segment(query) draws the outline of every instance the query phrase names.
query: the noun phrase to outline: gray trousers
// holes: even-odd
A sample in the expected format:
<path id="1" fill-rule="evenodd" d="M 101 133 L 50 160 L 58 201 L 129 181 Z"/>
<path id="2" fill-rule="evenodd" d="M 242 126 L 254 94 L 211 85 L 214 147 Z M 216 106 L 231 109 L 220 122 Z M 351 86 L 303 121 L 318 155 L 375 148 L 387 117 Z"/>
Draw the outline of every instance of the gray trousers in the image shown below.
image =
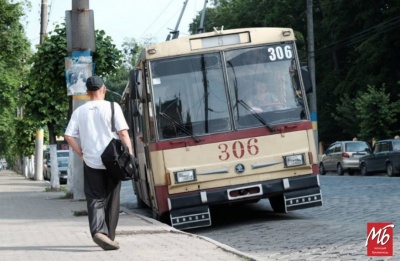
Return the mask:
<path id="1" fill-rule="evenodd" d="M 107 175 L 106 170 L 100 169 L 93 169 L 84 164 L 84 191 L 86 198 L 90 231 L 92 236 L 96 233 L 100 232 L 108 236 L 111 240 L 115 239 L 116 228 L 118 223 L 120 206 L 120 196 L 121 182 L 112 178 Z"/>

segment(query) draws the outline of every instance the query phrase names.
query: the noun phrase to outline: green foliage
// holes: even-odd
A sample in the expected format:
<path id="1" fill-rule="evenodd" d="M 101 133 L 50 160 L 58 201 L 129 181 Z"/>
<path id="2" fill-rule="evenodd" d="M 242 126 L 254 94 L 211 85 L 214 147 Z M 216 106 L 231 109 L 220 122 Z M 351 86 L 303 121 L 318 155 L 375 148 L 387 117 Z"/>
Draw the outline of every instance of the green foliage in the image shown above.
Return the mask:
<path id="1" fill-rule="evenodd" d="M 26 70 L 24 66 L 25 60 L 30 54 L 29 43 L 25 36 L 23 28 L 19 20 L 23 16 L 22 7 L 19 3 L 15 4 L 5 0 L 0 0 L 0 84 L 1 88 L 0 97 L 0 155 L 5 156 L 7 161 L 12 163 L 17 150 L 18 132 L 14 129 L 17 119 L 17 109 L 19 93 L 19 88 L 23 81 Z"/>
<path id="2" fill-rule="evenodd" d="M 137 62 L 138 56 L 145 45 L 150 43 L 139 43 L 133 38 L 127 38 L 122 45 L 123 49 L 123 61 L 122 66 L 119 67 L 116 72 L 105 79 L 105 85 L 107 86 L 107 90 L 110 90 L 106 94 L 106 100 L 113 101 L 118 101 L 121 99 L 117 94 L 122 95 L 127 83 L 129 75 L 130 70 L 134 68 Z"/>
<path id="3" fill-rule="evenodd" d="M 397 121 L 397 117 L 400 110 L 400 100 L 390 103 L 390 94 L 385 93 L 385 84 L 381 88 L 377 89 L 373 86 L 368 86 L 367 91 L 355 99 L 355 107 L 357 111 L 357 116 L 360 121 L 360 129 L 359 138 L 366 140 L 371 140 L 373 137 L 377 140 L 387 138 L 394 135 L 392 130 L 393 126 Z"/>
<path id="4" fill-rule="evenodd" d="M 22 119 L 18 119 L 15 124 L 15 132 L 17 133 L 16 138 L 17 136 L 15 151 L 15 155 L 32 155 L 34 154 L 37 125 L 34 121 L 30 120 L 30 118 L 24 118 Z"/>
<path id="5" fill-rule="evenodd" d="M 105 77 L 112 74 L 117 72 L 118 68 L 122 65 L 122 55 L 121 51 L 117 49 L 115 45 L 112 43 L 112 39 L 109 35 L 108 37 L 103 30 L 96 30 L 96 51 L 93 55 L 93 60 L 95 64 L 96 68 L 95 70 L 95 74 Z"/>
<path id="6" fill-rule="evenodd" d="M 353 99 L 351 99 L 347 93 L 340 99 L 340 103 L 337 103 L 336 108 L 336 113 L 332 113 L 332 117 L 334 118 L 336 122 L 341 128 L 343 133 L 347 135 L 348 139 L 358 136 L 360 128 L 359 125 L 359 120 L 358 120 L 356 107 Z"/>
<path id="7" fill-rule="evenodd" d="M 396 83 L 400 72 L 397 62 L 400 58 L 398 50 L 400 42 L 399 36 L 394 29 L 398 28 L 399 22 L 398 15 L 400 7 L 400 1 L 349 1 L 341 0 L 333 2 L 325 2 L 321 1 L 316 5 L 321 14 L 314 20 L 316 40 L 316 69 L 318 93 L 318 110 L 320 115 L 331 109 L 321 102 L 325 95 L 337 100 L 345 96 L 354 97 L 360 93 L 368 92 L 368 85 L 375 86 L 381 86 L 385 84 L 385 89 L 390 95 L 389 103 L 397 102 L 398 87 Z M 341 130 L 343 125 L 336 129 L 325 129 L 328 125 L 318 125 L 323 127 L 319 132 L 324 134 L 319 138 L 327 140 L 332 134 Z M 379 124 L 369 128 L 376 128 L 377 132 L 370 130 L 362 135 L 372 135 L 384 138 L 386 132 L 379 134 Z M 389 126 L 391 133 L 400 129 L 400 122 L 395 122 Z M 356 126 L 359 122 L 354 118 L 352 122 Z M 374 114 L 374 118 L 379 116 Z"/>
<path id="8" fill-rule="evenodd" d="M 122 45 L 123 49 L 124 62 L 123 64 L 124 66 L 128 71 L 132 69 L 136 64 L 139 55 L 141 50 L 143 49 L 143 45 L 138 43 L 137 42 L 134 38 L 129 38 L 131 39 L 125 39 L 125 40 Z"/>
<path id="9" fill-rule="evenodd" d="M 124 66 L 121 66 L 116 73 L 105 79 L 105 84 L 107 88 L 107 91 L 105 99 L 109 101 L 112 101 L 119 102 L 121 98 L 123 92 L 126 86 L 128 80 L 129 72 Z"/>

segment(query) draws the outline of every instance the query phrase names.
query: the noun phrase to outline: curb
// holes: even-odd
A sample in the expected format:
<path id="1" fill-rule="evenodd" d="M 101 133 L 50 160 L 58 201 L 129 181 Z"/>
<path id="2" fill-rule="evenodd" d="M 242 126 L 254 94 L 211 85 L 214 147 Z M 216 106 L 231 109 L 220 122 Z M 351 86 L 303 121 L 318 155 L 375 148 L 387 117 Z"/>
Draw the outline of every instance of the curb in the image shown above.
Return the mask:
<path id="1" fill-rule="evenodd" d="M 155 230 L 147 231 L 143 231 L 143 235 L 145 233 L 151 234 L 152 233 L 172 233 L 184 235 L 191 237 L 200 239 L 208 242 L 213 244 L 220 249 L 224 251 L 238 256 L 248 261 L 256 261 L 258 260 L 254 257 L 229 246 L 221 243 L 212 239 L 207 237 L 194 234 L 176 229 L 155 219 L 149 218 L 140 214 L 134 212 L 124 207 L 120 207 L 120 209 L 129 214 L 134 215 L 143 220 L 147 222 L 155 225 L 160 228 Z"/>

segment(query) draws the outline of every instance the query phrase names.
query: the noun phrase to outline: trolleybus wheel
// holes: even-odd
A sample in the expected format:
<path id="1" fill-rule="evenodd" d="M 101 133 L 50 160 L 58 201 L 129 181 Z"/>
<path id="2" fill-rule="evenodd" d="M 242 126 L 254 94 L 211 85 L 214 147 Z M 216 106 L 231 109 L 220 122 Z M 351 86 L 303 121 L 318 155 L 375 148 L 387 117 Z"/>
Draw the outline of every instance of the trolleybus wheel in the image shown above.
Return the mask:
<path id="1" fill-rule="evenodd" d="M 136 195 L 137 205 L 138 208 L 141 209 L 146 208 L 148 207 L 146 203 L 141 199 L 139 195 Z"/>
<path id="2" fill-rule="evenodd" d="M 152 209 L 152 215 L 153 219 L 155 219 L 161 222 L 166 224 L 171 225 L 171 222 L 169 212 L 161 214 L 153 208 Z"/>

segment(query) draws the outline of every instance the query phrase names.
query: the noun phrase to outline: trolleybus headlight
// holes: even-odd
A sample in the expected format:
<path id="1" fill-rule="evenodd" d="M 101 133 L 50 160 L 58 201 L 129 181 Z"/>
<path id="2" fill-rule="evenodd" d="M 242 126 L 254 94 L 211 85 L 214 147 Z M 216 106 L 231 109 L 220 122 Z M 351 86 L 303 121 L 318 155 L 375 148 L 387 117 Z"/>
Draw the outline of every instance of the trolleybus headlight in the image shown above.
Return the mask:
<path id="1" fill-rule="evenodd" d="M 296 166 L 303 165 L 305 164 L 304 155 L 305 154 L 294 154 L 296 155 L 283 156 L 285 167 L 292 167 Z"/>
<path id="2" fill-rule="evenodd" d="M 195 181 L 196 179 L 196 175 L 194 170 L 183 170 L 185 171 L 180 171 L 174 172 L 175 177 L 175 181 L 178 183 L 181 183 Z"/>

